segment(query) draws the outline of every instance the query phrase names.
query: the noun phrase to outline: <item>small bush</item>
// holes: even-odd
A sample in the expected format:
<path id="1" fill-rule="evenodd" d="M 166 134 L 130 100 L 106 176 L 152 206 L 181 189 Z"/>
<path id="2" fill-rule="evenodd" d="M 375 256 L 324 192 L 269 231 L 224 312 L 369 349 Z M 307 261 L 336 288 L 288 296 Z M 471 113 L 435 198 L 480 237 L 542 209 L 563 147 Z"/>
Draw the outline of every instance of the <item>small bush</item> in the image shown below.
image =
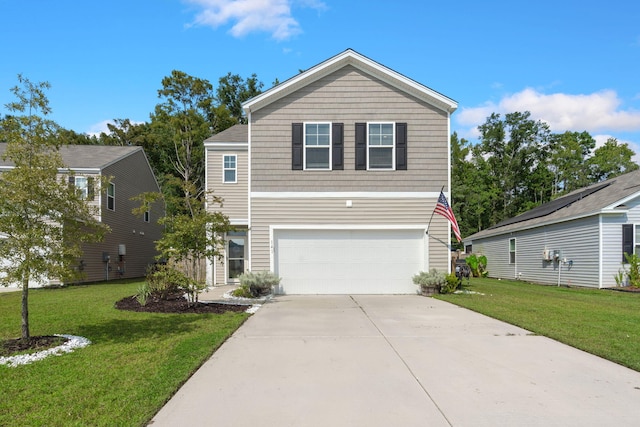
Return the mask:
<path id="1" fill-rule="evenodd" d="M 630 286 L 634 288 L 640 288 L 640 257 L 636 254 L 630 254 L 625 253 L 625 258 L 628 265 L 626 269 L 621 269 L 616 276 L 614 276 L 617 286 Z"/>
<path id="2" fill-rule="evenodd" d="M 461 280 L 457 277 L 455 273 L 450 273 L 445 276 L 445 282 L 440 289 L 440 293 L 445 294 L 452 293 L 461 285 Z"/>
<path id="3" fill-rule="evenodd" d="M 486 256 L 482 255 L 478 256 L 474 254 L 472 254 L 466 257 L 466 262 L 470 269 L 473 277 L 487 277 L 488 273 L 487 268 L 487 260 Z"/>
<path id="4" fill-rule="evenodd" d="M 250 272 L 244 273 L 239 276 L 241 287 L 249 290 L 251 297 L 257 297 L 270 294 L 273 287 L 277 286 L 282 279 L 270 271 L 260 271 L 258 272 Z"/>
<path id="5" fill-rule="evenodd" d="M 412 279 L 414 284 L 419 285 L 421 290 L 422 294 L 429 295 L 440 292 L 441 288 L 446 284 L 446 277 L 444 273 L 439 273 L 436 269 L 432 269 L 428 272 L 419 272 L 418 274 L 414 275 Z"/>

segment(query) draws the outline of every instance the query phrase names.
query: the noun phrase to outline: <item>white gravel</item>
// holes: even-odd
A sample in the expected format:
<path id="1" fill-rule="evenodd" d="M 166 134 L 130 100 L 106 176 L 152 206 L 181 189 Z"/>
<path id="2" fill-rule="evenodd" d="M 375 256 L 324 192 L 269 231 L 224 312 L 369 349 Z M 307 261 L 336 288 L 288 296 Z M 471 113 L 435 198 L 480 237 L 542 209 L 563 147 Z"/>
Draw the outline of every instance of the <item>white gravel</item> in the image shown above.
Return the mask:
<path id="1" fill-rule="evenodd" d="M 7 357 L 0 357 L 0 363 L 12 367 L 27 364 L 44 359 L 45 358 L 52 355 L 58 356 L 65 353 L 69 353 L 78 348 L 82 348 L 87 346 L 91 343 L 88 339 L 79 336 L 59 334 L 55 334 L 55 336 L 65 337 L 69 340 L 65 344 L 42 351 L 30 354 L 19 355 Z"/>

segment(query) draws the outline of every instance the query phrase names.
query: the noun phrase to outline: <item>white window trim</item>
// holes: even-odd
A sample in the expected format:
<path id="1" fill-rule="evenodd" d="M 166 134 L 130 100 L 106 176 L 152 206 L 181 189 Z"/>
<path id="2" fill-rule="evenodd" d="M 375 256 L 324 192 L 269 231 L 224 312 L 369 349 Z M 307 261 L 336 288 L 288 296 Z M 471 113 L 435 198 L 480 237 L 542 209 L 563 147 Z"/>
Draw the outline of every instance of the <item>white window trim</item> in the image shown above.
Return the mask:
<path id="1" fill-rule="evenodd" d="M 238 158 L 237 154 L 223 154 L 222 157 L 222 183 L 225 184 L 236 184 L 238 181 Z M 235 160 L 235 167 L 233 168 L 229 168 L 225 167 L 225 157 L 233 157 Z M 235 179 L 232 181 L 226 181 L 225 178 L 225 172 L 228 170 L 235 170 L 235 175 L 234 173 Z"/>
<path id="2" fill-rule="evenodd" d="M 366 123 L 366 147 L 367 151 L 366 155 L 367 161 L 367 171 L 395 171 L 396 167 L 396 122 L 373 121 Z M 388 146 L 370 146 L 369 132 L 370 126 L 373 124 L 377 125 L 392 124 L 392 153 L 391 168 L 370 168 L 370 148 L 383 147 L 388 148 Z"/>
<path id="3" fill-rule="evenodd" d="M 117 210 L 116 209 L 116 202 L 115 198 L 116 188 L 115 183 L 111 182 L 108 183 L 106 198 L 107 196 L 107 209 L 113 211 Z M 111 210 L 109 207 L 109 199 L 112 198 L 113 200 L 113 207 Z M 113 188 L 113 196 L 109 196 L 109 188 Z"/>
<path id="4" fill-rule="evenodd" d="M 303 122 L 303 170 L 316 171 L 332 171 L 332 154 L 333 150 L 332 131 L 332 122 Z M 326 147 L 329 151 L 328 168 L 307 168 L 307 140 L 306 125 L 319 125 L 321 124 L 325 124 L 329 125 L 329 145 Z M 308 148 L 318 148 L 318 146 L 311 146 Z M 320 146 L 321 148 L 325 148 L 324 146 Z"/>
<path id="5" fill-rule="evenodd" d="M 508 256 L 509 260 L 508 264 L 510 265 L 514 265 L 516 264 L 517 252 L 517 242 L 516 238 L 509 238 L 508 249 Z M 514 256 L 513 263 L 511 260 L 511 252 L 512 254 L 511 247 L 511 241 L 515 242 L 514 243 L 514 248 L 513 252 Z"/>
<path id="6" fill-rule="evenodd" d="M 144 212 L 143 217 L 143 221 L 147 223 L 151 222 L 150 221 L 150 211 L 148 210 Z"/>

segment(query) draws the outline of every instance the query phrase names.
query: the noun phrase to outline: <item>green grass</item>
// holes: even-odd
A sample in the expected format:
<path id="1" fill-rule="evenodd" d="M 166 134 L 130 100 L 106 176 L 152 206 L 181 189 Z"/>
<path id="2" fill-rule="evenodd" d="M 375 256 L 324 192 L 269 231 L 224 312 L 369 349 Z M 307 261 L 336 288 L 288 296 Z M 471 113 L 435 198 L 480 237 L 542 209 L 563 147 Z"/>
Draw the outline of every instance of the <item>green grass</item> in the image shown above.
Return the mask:
<path id="1" fill-rule="evenodd" d="M 548 337 L 636 370 L 640 372 L 640 293 L 628 293 L 609 290 L 583 289 L 536 285 L 518 281 L 486 279 L 472 279 L 468 289 L 485 295 L 465 294 L 438 295 L 438 298 L 529 330 L 534 333 Z"/>
<path id="2" fill-rule="evenodd" d="M 52 356 L 32 364 L 15 367 L 0 366 L 0 426 L 44 425 L 51 426 L 130 426 L 145 425 L 170 397 L 188 378 L 247 318 L 249 314 L 228 312 L 223 315 L 205 314 L 163 314 L 128 312 L 115 309 L 113 304 L 123 297 L 135 294 L 139 282 L 120 283 L 112 282 L 105 284 L 82 286 L 50 290 L 29 290 L 31 335 L 71 334 L 85 337 L 93 342 L 89 346 L 61 356 Z M 0 339 L 19 338 L 21 325 L 20 304 L 21 292 L 0 293 Z"/>

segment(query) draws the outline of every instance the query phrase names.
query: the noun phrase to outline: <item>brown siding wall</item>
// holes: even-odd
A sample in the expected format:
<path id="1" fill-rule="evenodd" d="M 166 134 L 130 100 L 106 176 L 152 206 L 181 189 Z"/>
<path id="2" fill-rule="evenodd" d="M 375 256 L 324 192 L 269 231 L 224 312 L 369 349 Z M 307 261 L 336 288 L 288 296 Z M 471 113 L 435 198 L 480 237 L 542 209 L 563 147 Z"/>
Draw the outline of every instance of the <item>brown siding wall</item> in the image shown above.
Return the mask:
<path id="1" fill-rule="evenodd" d="M 101 193 L 102 222 L 111 227 L 111 232 L 107 234 L 103 242 L 85 245 L 83 258 L 84 264 L 85 281 L 100 281 L 108 278 L 102 254 L 107 251 L 111 257 L 109 279 L 141 277 L 145 275 L 148 265 L 154 262 L 157 253 L 155 249 L 155 241 L 161 237 L 162 229 L 156 222 L 164 213 L 164 207 L 160 202 L 152 207 L 150 213 L 150 222 L 144 222 L 143 218 L 133 215 L 132 210 L 140 204 L 129 199 L 144 192 L 158 192 L 159 189 L 142 151 L 139 151 L 104 169 L 103 174 L 112 177 L 112 181 L 115 185 L 115 212 L 107 209 L 106 188 Z M 127 247 L 123 263 L 119 263 L 118 248 L 121 243 Z M 124 266 L 124 274 L 118 274 L 118 268 Z"/>
<path id="2" fill-rule="evenodd" d="M 292 191 L 439 191 L 442 186 L 447 184 L 448 170 L 448 118 L 447 114 L 381 81 L 363 73 L 352 66 L 347 66 L 253 113 L 251 117 L 252 123 L 252 192 Z M 408 123 L 408 171 L 355 171 L 355 123 L 372 121 L 403 122 Z M 344 171 L 291 171 L 291 123 L 317 121 L 344 123 Z"/>

